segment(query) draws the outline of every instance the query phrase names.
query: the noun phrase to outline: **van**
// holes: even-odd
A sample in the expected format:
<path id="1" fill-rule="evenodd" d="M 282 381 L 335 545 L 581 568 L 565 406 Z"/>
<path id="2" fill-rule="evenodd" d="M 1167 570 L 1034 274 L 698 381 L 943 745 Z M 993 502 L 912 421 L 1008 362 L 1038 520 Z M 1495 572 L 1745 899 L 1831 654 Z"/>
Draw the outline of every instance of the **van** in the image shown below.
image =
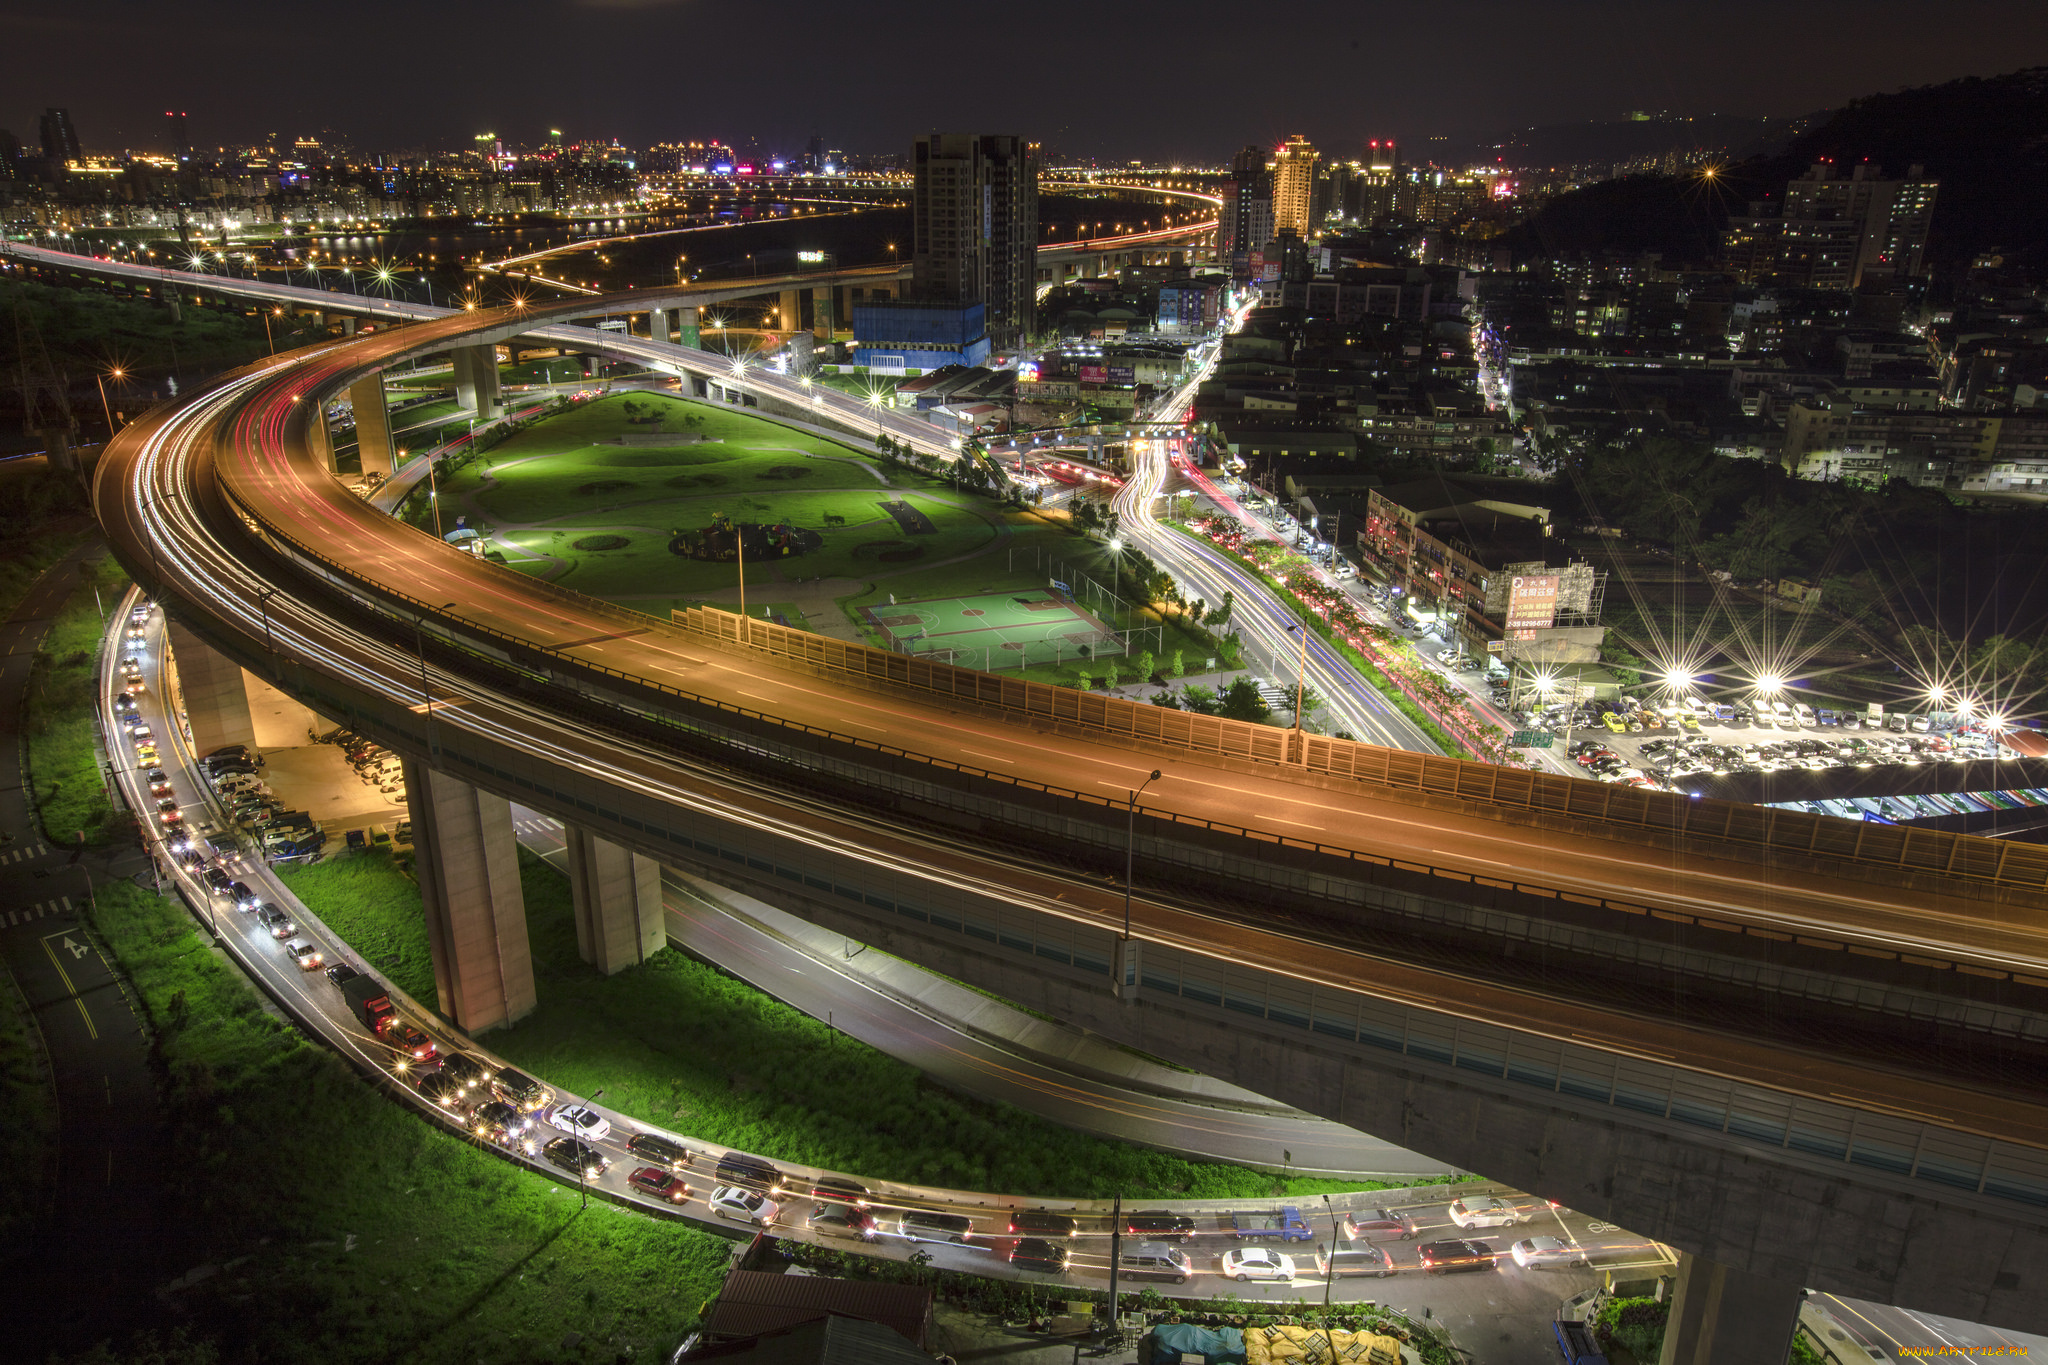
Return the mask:
<path id="1" fill-rule="evenodd" d="M 1792 708 L 1799 725 L 1803 728 L 1816 728 L 1818 723 L 1816 713 L 1812 707 L 1804 703 L 1799 703 Z"/>
<path id="2" fill-rule="evenodd" d="M 1907 718 L 1904 713 L 1894 712 L 1884 718 L 1885 727 L 1895 733 L 1906 733 L 1908 728 Z"/>
<path id="3" fill-rule="evenodd" d="M 1176 1247 L 1161 1242 L 1144 1242 L 1122 1252 L 1119 1261 L 1120 1274 L 1127 1277 L 1143 1276 L 1169 1279 L 1178 1284 L 1185 1284 L 1193 1272 L 1191 1262 L 1185 1253 Z"/>
<path id="4" fill-rule="evenodd" d="M 547 1087 L 517 1071 L 509 1068 L 498 1073 L 490 1082 L 491 1091 L 501 1100 L 513 1105 L 523 1112 L 533 1112 L 553 1103 L 556 1096 Z"/>

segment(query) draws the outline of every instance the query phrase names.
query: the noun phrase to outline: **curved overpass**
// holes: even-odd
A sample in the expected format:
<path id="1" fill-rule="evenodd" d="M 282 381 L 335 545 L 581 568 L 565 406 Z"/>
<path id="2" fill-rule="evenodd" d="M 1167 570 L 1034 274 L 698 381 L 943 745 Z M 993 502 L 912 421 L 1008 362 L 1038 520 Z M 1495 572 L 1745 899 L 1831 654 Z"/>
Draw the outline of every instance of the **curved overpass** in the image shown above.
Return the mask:
<path id="1" fill-rule="evenodd" d="M 1765 1278 L 1894 1299 L 2026 1328 L 2048 1313 L 2026 1285 L 2048 1196 L 2048 1112 L 2037 1081 L 2048 957 L 2040 851 L 1613 789 L 1251 727 L 924 664 L 710 613 L 662 623 L 504 571 L 371 511 L 328 474 L 314 427 L 327 397 L 406 356 L 554 329 L 577 315 L 708 301 L 697 288 L 431 321 L 290 356 L 223 381 L 124 430 L 101 463 L 95 502 L 118 554 L 188 628 L 325 713 L 379 736 L 415 763 L 414 801 L 454 810 L 462 788 L 519 800 L 640 855 L 693 866 L 810 917 L 1310 1111 L 1552 1197 Z M 442 1008 L 472 1029 L 515 1015 L 517 979 L 504 906 L 464 909 L 483 890 L 441 888 Z M 1155 768 L 1133 841 L 1143 882 L 1123 940 L 1124 796 Z M 1915 1249 L 1936 1232 L 1975 1239 L 1970 1267 L 1931 1264 Z M 630 350 L 616 337 L 574 329 L 583 349 Z M 720 362 L 685 352 L 671 362 L 715 374 Z M 756 372 L 736 381 L 793 396 Z"/>

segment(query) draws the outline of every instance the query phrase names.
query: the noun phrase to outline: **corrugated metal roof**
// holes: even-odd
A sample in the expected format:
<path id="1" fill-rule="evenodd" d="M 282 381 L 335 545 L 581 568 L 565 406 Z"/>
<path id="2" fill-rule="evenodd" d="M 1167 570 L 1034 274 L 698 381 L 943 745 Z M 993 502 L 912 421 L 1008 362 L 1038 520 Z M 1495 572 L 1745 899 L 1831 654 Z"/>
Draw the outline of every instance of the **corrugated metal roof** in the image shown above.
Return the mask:
<path id="1" fill-rule="evenodd" d="M 915 1286 L 736 1270 L 728 1276 L 704 1324 L 707 1336 L 728 1340 L 762 1335 L 832 1315 L 868 1320 L 892 1328 L 913 1344 L 923 1349 L 931 1317 L 933 1299 L 930 1290 Z"/>

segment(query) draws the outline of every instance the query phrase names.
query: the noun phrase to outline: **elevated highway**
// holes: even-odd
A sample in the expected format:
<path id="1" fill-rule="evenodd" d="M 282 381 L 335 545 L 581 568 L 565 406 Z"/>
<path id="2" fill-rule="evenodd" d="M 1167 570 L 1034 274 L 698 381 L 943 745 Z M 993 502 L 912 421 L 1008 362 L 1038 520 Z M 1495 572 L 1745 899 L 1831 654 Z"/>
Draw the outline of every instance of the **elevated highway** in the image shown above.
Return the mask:
<path id="1" fill-rule="evenodd" d="M 456 551 L 368 509 L 328 473 L 322 416 L 328 398 L 404 359 L 648 304 L 654 290 L 540 309 L 436 318 L 233 375 L 124 431 L 100 464 L 96 506 L 118 554 L 197 641 L 407 755 L 444 1013 L 473 1031 L 515 1018 L 533 999 L 519 908 L 490 852 L 507 799 L 561 818 L 597 849 L 685 868 L 1032 1006 L 1409 1148 L 1555 1198 L 1691 1252 L 1705 1281 L 1681 1313 L 1785 1325 L 1800 1284 L 2026 1329 L 2048 1322 L 2048 1112 L 2040 1080 L 2048 1032 L 2048 853 L 2038 849 L 1614 788 L 1277 731 L 933 665 L 711 612 L 663 622 L 567 593 Z M 1145 784 L 1129 835 L 1138 891 L 1124 919 L 1125 798 Z M 631 905 L 591 893 L 600 938 Z M 598 349 L 661 346 L 573 329 Z"/>

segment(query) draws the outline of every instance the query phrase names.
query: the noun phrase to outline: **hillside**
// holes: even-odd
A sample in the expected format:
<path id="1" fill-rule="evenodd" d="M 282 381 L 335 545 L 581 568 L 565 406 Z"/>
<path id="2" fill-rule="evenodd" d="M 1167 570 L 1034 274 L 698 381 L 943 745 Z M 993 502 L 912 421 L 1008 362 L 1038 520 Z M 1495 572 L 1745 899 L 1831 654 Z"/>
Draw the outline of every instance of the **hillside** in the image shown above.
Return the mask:
<path id="1" fill-rule="evenodd" d="M 1937 272 L 1948 273 L 1987 253 L 2003 254 L 2010 263 L 2048 266 L 2048 66 L 1986 78 L 1976 77 L 1857 99 L 1796 138 L 1778 156 L 1749 159 L 1722 172 L 1712 187 L 1693 177 L 1640 176 L 1588 186 L 1550 201 L 1513 238 L 1519 251 L 1530 255 L 1593 249 L 1660 250 L 1673 262 L 1696 262 L 1710 257 L 1715 234 L 1751 198 L 1774 197 L 1818 158 L 1831 157 L 1844 164 L 1867 160 L 1897 174 L 1917 163 L 1942 182 L 1928 255 Z"/>

